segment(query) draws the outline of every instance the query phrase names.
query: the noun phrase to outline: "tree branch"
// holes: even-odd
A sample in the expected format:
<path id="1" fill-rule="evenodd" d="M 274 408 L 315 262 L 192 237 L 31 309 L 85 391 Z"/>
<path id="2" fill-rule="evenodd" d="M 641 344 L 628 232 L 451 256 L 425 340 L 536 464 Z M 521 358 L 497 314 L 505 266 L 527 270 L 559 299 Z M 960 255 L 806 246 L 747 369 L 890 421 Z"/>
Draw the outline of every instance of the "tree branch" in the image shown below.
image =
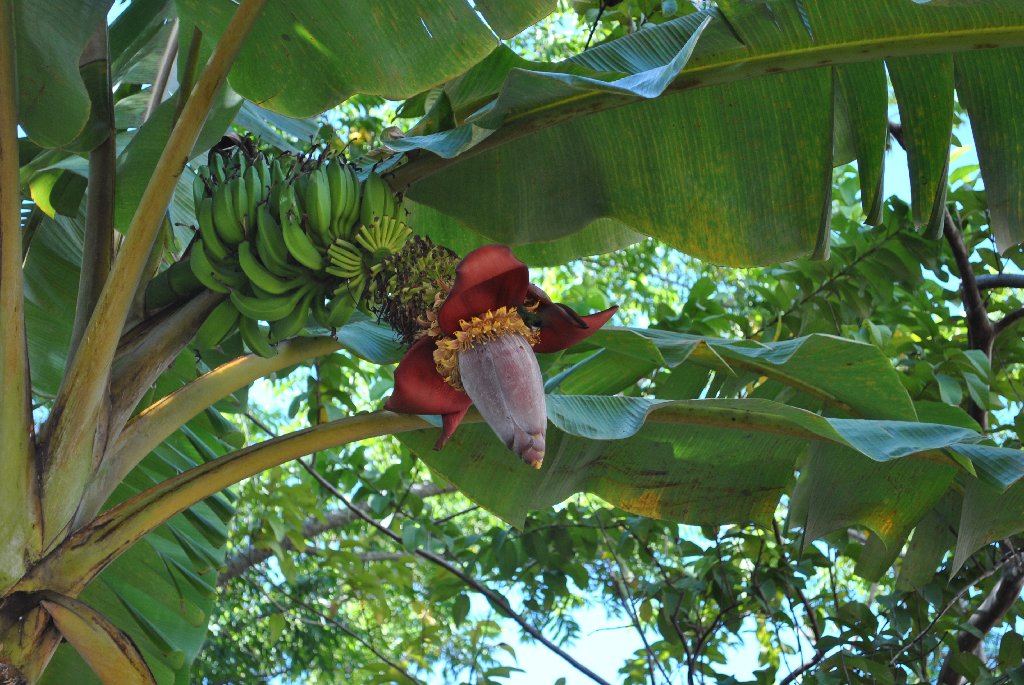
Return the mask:
<path id="1" fill-rule="evenodd" d="M 0 386 L 5 394 L 0 406 L 0 443 L 4 451 L 0 461 L 0 520 L 4 521 L 4 542 L 0 547 L 0 590 L 4 589 L 24 571 L 25 551 L 35 555 L 41 547 L 39 524 L 39 502 L 36 477 L 35 448 L 31 410 L 31 389 L 26 341 L 19 175 L 19 153 L 17 137 L 16 76 L 14 37 L 13 2 L 1 2 L 0 7 L 0 309 L 4 318 L 0 331 Z"/>
<path id="2" fill-rule="evenodd" d="M 497 610 L 511 618 L 528 634 L 592 680 L 603 685 L 610 685 L 606 681 L 553 643 L 515 611 L 504 596 L 484 585 L 440 556 L 428 550 L 417 548 L 415 554 L 435 564 L 458 578 L 488 599 Z M 298 462 L 319 482 L 322 487 L 341 501 L 358 517 L 399 545 L 404 545 L 401 536 L 383 525 L 361 510 L 357 508 L 336 488 L 315 469 L 301 460 Z"/>
<path id="3" fill-rule="evenodd" d="M 106 390 L 118 341 L 178 178 L 210 109 L 213 98 L 220 89 L 232 64 L 266 0 L 243 0 L 234 13 L 168 140 L 129 227 L 127 235 L 83 337 L 81 345 L 60 387 L 46 429 L 42 467 L 44 543 L 55 544 L 72 519 L 86 486 L 93 462 L 90 450 L 106 397 Z"/>
<path id="4" fill-rule="evenodd" d="M 649 673 L 652 685 L 656 684 L 655 673 L 660 672 L 664 678 L 666 683 L 671 683 L 671 678 L 655 654 L 648 640 L 633 603 L 633 597 L 626 581 L 627 571 L 624 563 L 619 556 L 609 538 L 600 517 L 597 517 L 600 531 L 606 547 L 612 556 L 618 569 L 618 578 L 615 579 L 620 601 L 634 629 L 640 638 L 647 657 Z"/>
<path id="5" fill-rule="evenodd" d="M 961 282 L 961 299 L 964 307 L 969 349 L 981 350 L 991 362 L 993 344 L 995 333 L 969 258 L 970 254 L 964 240 L 961 228 L 957 225 L 947 207 L 943 217 L 943 234 L 952 251 Z M 979 425 L 984 433 L 988 431 L 988 415 L 986 410 L 969 398 L 967 412 Z M 889 130 L 894 139 L 905 149 L 901 125 L 890 122 Z"/>
<path id="6" fill-rule="evenodd" d="M 264 578 L 265 582 L 282 594 L 291 602 L 305 609 L 322 621 L 328 623 L 358 642 L 379 659 L 400 673 L 411 682 L 418 685 L 423 682 L 413 676 L 404 668 L 379 650 L 371 643 L 357 633 L 351 628 L 334 617 L 325 614 L 306 602 L 297 598 L 278 585 Z M 284 615 L 288 607 L 283 607 L 270 596 L 262 587 L 250 582 L 250 586 L 259 591 Z M 305 622 L 312 623 L 308 618 Z M 300 621 L 304 620 L 300 616 Z"/>
<path id="7" fill-rule="evenodd" d="M 225 563 L 225 568 L 219 575 L 217 583 L 221 587 L 234 578 L 244 573 L 275 555 L 275 551 L 265 548 L 260 548 L 250 545 L 239 551 L 231 553 Z M 359 517 L 350 509 L 328 511 L 321 516 L 311 516 L 304 521 L 300 533 L 304 539 L 315 538 L 329 531 L 345 527 Z M 453 488 L 443 488 L 431 483 L 413 485 L 410 491 L 416 497 L 424 499 L 451 492 Z M 280 542 L 280 549 L 287 551 L 294 550 L 295 546 L 288 537 Z M 359 507 L 365 514 L 370 515 L 364 507 Z"/>
<path id="8" fill-rule="evenodd" d="M 936 615 L 925 628 L 919 631 L 917 635 L 897 651 L 890 661 L 890 666 L 895 666 L 898 659 L 904 653 L 929 634 L 931 630 L 940 619 L 962 600 L 965 595 L 975 586 L 996 573 L 1009 561 L 1009 557 L 1005 557 L 989 569 L 985 571 L 962 587 Z"/>
<path id="9" fill-rule="evenodd" d="M 994 324 L 993 329 L 993 336 L 997 337 L 1016 322 L 1024 318 L 1024 308 L 1020 308 L 1006 315 Z"/>
<path id="10" fill-rule="evenodd" d="M 89 94 L 95 116 L 101 118 L 106 137 L 89 154 L 89 172 L 85 232 L 82 261 L 72 334 L 68 354 L 68 360 L 73 358 L 97 303 L 103 286 L 109 274 L 114 252 L 114 219 L 116 176 L 116 139 L 106 17 L 90 39 L 81 58 L 81 70 L 95 72 L 85 82 L 91 86 Z"/>
<path id="11" fill-rule="evenodd" d="M 952 666 L 952 658 L 958 653 L 974 652 L 980 647 L 984 636 L 994 628 L 1019 599 L 1024 586 L 1024 562 L 1017 557 L 1016 553 L 1011 553 L 1010 562 L 1003 567 L 1002 576 L 979 607 L 974 611 L 968 621 L 973 630 L 962 630 L 956 637 L 957 651 L 951 649 L 947 655 L 937 682 L 941 685 L 960 685 L 966 681 Z"/>
<path id="12" fill-rule="evenodd" d="M 1024 288 L 1024 274 L 1017 274 L 1002 273 L 998 274 L 986 274 L 977 276 L 976 281 L 978 288 L 982 290 L 994 288 L 1006 287 L 1011 288 Z"/>

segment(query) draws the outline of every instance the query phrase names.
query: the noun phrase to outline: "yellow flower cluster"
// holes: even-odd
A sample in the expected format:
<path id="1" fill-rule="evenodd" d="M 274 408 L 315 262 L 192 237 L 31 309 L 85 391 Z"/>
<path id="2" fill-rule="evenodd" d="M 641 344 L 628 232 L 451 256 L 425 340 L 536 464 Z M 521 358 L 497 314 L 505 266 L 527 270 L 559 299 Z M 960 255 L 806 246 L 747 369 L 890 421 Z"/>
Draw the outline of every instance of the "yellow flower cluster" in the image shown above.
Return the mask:
<path id="1" fill-rule="evenodd" d="M 539 332 L 530 328 L 521 318 L 516 308 L 503 306 L 467 321 L 460 320 L 460 329 L 451 336 L 438 338 L 433 357 L 438 373 L 449 385 L 458 390 L 463 390 L 459 371 L 458 354 L 463 351 L 496 339 L 501 336 L 515 334 L 522 335 L 532 347 L 539 339 Z"/>

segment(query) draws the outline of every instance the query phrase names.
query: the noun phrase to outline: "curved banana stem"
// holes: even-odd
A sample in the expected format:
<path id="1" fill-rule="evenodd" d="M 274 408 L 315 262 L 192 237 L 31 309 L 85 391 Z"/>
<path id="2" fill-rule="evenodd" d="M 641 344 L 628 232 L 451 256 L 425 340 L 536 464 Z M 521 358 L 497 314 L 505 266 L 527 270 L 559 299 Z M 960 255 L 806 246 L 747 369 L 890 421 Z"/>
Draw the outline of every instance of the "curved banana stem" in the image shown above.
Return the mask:
<path id="1" fill-rule="evenodd" d="M 342 345 L 330 336 L 294 339 L 279 344 L 277 355 L 270 358 L 248 355 L 234 359 L 201 376 L 152 404 L 128 422 L 105 458 L 83 501 L 83 511 L 88 516 L 94 514 L 118 484 L 147 454 L 189 420 L 222 398 L 258 379 L 278 370 L 312 358 L 328 354 L 339 349 Z"/>
<path id="2" fill-rule="evenodd" d="M 4 314 L 4 322 L 0 329 L 0 386 L 5 394 L 0 406 L 0 444 L 4 447 L 0 460 L 0 519 L 4 522 L 5 538 L 0 547 L 0 591 L 24 572 L 25 551 L 36 552 L 41 545 L 38 521 L 38 499 L 35 491 L 33 423 L 31 413 L 29 370 L 25 335 L 19 181 L 17 127 L 13 3 L 0 1 L 0 309 Z"/>
<path id="3" fill-rule="evenodd" d="M 43 456 L 43 508 L 45 537 L 54 540 L 67 525 L 76 510 L 93 465 L 93 441 L 100 418 L 116 347 L 136 291 L 182 168 L 208 114 L 215 94 L 219 91 L 246 36 L 258 17 L 266 0 L 243 0 L 215 49 L 168 140 L 129 227 L 127 235 L 87 327 L 80 347 L 58 393 L 47 429 L 48 452 Z"/>
<path id="4" fill-rule="evenodd" d="M 143 537 L 186 508 L 237 482 L 290 460 L 321 450 L 364 439 L 432 427 L 418 416 L 379 411 L 349 417 L 285 435 L 237 451 L 181 473 L 109 509 L 91 523 L 71 535 L 36 566 L 13 589 L 28 592 L 47 589 L 75 597 L 107 565 Z M 480 420 L 476 415 L 466 421 Z"/>

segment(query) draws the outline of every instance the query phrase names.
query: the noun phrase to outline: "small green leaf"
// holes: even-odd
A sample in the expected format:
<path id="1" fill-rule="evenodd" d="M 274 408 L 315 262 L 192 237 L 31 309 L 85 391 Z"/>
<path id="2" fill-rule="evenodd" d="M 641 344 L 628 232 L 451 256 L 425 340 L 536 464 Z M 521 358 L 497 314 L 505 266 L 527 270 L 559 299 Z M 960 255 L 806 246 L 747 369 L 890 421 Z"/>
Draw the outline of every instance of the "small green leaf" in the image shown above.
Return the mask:
<path id="1" fill-rule="evenodd" d="M 275 645 L 280 639 L 287 624 L 285 617 L 281 614 L 275 613 L 269 616 L 268 621 L 269 625 L 268 642 L 271 646 Z"/>
<path id="2" fill-rule="evenodd" d="M 463 593 L 457 596 L 454 602 L 452 611 L 453 621 L 456 626 L 461 626 L 467 617 L 470 610 L 471 604 L 469 594 Z"/>
<path id="3" fill-rule="evenodd" d="M 401 535 L 404 548 L 411 553 L 415 552 L 420 546 L 421 530 L 418 524 L 412 521 L 405 520 L 402 524 L 402 533 Z"/>
<path id="4" fill-rule="evenodd" d="M 944 403 L 954 406 L 958 406 L 962 400 L 963 395 L 963 391 L 959 383 L 953 377 L 940 373 L 935 373 L 935 379 L 938 384 L 941 398 Z"/>

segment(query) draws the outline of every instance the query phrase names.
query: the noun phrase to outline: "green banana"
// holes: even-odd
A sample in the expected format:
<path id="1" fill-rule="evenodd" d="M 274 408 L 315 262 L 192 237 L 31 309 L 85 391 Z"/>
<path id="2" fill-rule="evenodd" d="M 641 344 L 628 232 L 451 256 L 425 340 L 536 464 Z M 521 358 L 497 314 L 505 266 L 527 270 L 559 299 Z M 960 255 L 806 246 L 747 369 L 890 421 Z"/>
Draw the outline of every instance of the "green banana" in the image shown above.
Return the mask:
<path id="1" fill-rule="evenodd" d="M 230 251 L 216 231 L 213 214 L 213 198 L 203 196 L 196 207 L 196 216 L 199 227 L 199 232 L 204 244 L 207 254 L 213 259 L 222 261 L 229 258 Z"/>
<path id="2" fill-rule="evenodd" d="M 246 193 L 247 205 L 246 212 L 247 220 L 246 224 L 251 234 L 251 227 L 255 224 L 256 218 L 256 206 L 263 198 L 263 193 L 260 176 L 255 162 L 244 175 L 244 182 Z"/>
<path id="3" fill-rule="evenodd" d="M 297 306 L 286 317 L 270 323 L 270 340 L 275 343 L 298 334 L 304 328 L 309 316 L 310 309 L 315 293 L 314 289 L 310 289 L 300 300 Z"/>
<path id="4" fill-rule="evenodd" d="M 354 245 L 338 237 L 328 248 L 328 259 L 330 263 L 327 271 L 347 279 L 363 274 L 363 263 L 361 251 Z"/>
<path id="5" fill-rule="evenodd" d="M 359 209 L 359 182 L 352 167 L 340 159 L 335 159 L 327 167 L 328 184 L 331 196 L 331 235 L 335 238 L 348 238 L 350 234 L 350 228 L 355 219 Z"/>
<path id="6" fill-rule="evenodd" d="M 158 310 L 166 306 L 192 297 L 205 289 L 203 285 L 192 271 L 191 264 L 187 261 L 176 261 L 167 268 L 156 274 L 145 287 L 144 302 L 145 311 L 150 312 Z"/>
<path id="7" fill-rule="evenodd" d="M 244 241 L 238 247 L 238 259 L 240 267 L 250 282 L 267 292 L 276 295 L 284 294 L 291 291 L 300 285 L 304 279 L 300 276 L 287 280 L 277 276 L 270 271 L 260 262 L 255 254 L 249 241 Z"/>
<path id="8" fill-rule="evenodd" d="M 323 246 L 331 243 L 331 226 L 332 200 L 325 168 L 321 167 L 311 172 L 308 177 L 304 199 L 307 216 L 307 223 L 313 235 Z"/>
<path id="9" fill-rule="evenodd" d="M 411 231 L 407 225 L 392 216 L 388 216 L 380 218 L 376 218 L 372 224 L 362 226 L 356 236 L 356 242 L 366 250 L 374 259 L 378 261 L 398 252 L 402 249 Z"/>
<path id="10" fill-rule="evenodd" d="M 206 287 L 215 292 L 226 293 L 230 293 L 230 288 L 218 279 L 213 265 L 205 252 L 203 240 L 199 239 L 193 243 L 190 254 L 190 265 L 197 279 Z"/>
<path id="11" fill-rule="evenodd" d="M 388 184 L 378 175 L 370 173 L 363 183 L 359 220 L 365 226 L 370 226 L 375 217 L 396 216 L 398 209 L 398 204 Z"/>
<path id="12" fill-rule="evenodd" d="M 216 181 L 218 186 L 223 186 L 226 179 L 226 172 L 223 155 L 219 154 L 214 154 L 210 164 L 213 176 Z"/>
<path id="13" fill-rule="evenodd" d="M 230 186 L 218 186 L 213 195 L 213 204 L 212 209 L 215 227 L 223 241 L 230 245 L 236 245 L 245 239 L 244 231 L 235 211 L 233 194 L 230 190 Z M 219 155 L 215 159 L 220 159 Z"/>
<path id="14" fill-rule="evenodd" d="M 271 345 L 269 340 L 268 333 L 261 328 L 257 320 L 244 315 L 239 318 L 239 330 L 243 341 L 252 353 L 262 357 L 269 358 L 276 355 L 276 351 Z"/>
<path id="15" fill-rule="evenodd" d="M 197 173 L 193 180 L 192 189 L 195 212 L 197 212 L 202 199 L 206 197 L 207 186 L 203 176 Z"/>
<path id="16" fill-rule="evenodd" d="M 237 290 L 231 291 L 231 298 L 235 305 L 242 314 L 251 318 L 271 322 L 283 319 L 295 309 L 299 302 L 309 291 L 313 286 L 313 282 L 308 282 L 290 293 L 272 296 L 263 296 L 249 295 Z"/>
<path id="17" fill-rule="evenodd" d="M 279 215 L 282 226 L 282 235 L 289 252 L 296 261 L 312 270 L 319 271 L 323 269 L 323 257 L 309 237 L 303 230 L 299 220 L 299 212 L 295 198 L 296 194 L 294 188 L 287 187 L 282 195 Z"/>
<path id="18" fill-rule="evenodd" d="M 261 197 L 266 198 L 269 188 L 272 184 L 271 169 L 265 157 L 261 155 L 256 164 L 260 179 Z"/>
<path id="19" fill-rule="evenodd" d="M 235 327 L 239 317 L 239 313 L 230 300 L 225 298 L 209 315 L 197 331 L 194 340 L 196 346 L 201 349 L 210 349 L 217 346 Z"/>
<path id="20" fill-rule="evenodd" d="M 338 328 L 345 324 L 353 314 L 356 308 L 355 300 L 346 292 L 342 292 L 333 295 L 330 299 L 325 302 L 320 298 L 312 304 L 314 317 L 319 324 L 325 328 L 332 329 Z"/>
<path id="21" fill-rule="evenodd" d="M 284 182 L 286 177 L 282 166 L 280 158 L 274 158 L 270 164 L 270 172 L 271 184 L 282 183 Z"/>
<path id="22" fill-rule="evenodd" d="M 285 277 L 298 276 L 303 272 L 299 267 L 291 263 L 288 250 L 283 238 L 280 226 L 273 217 L 268 208 L 264 205 L 257 209 L 256 240 L 256 248 L 260 259 L 269 271 L 278 276 Z"/>
<path id="23" fill-rule="evenodd" d="M 244 176 L 240 176 L 233 179 L 228 186 L 231 192 L 236 218 L 241 225 L 243 237 L 247 234 L 250 222 L 248 193 Z"/>

